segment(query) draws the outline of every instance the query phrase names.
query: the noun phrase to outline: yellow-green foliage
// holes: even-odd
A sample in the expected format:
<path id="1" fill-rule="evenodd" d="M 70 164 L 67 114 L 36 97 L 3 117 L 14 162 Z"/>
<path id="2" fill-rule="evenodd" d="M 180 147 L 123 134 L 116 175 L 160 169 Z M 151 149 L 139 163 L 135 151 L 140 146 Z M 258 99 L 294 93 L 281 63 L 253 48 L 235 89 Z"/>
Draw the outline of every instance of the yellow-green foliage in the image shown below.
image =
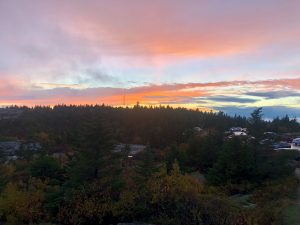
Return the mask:
<path id="1" fill-rule="evenodd" d="M 179 167 L 177 163 L 175 163 L 172 170 L 170 175 L 167 174 L 166 170 L 164 170 L 156 176 L 156 177 L 149 181 L 149 187 L 151 198 L 151 202 L 153 209 L 157 209 L 155 213 L 158 217 L 156 222 L 159 224 L 168 224 L 173 225 L 182 224 L 182 222 L 186 224 L 201 224 L 201 217 L 199 203 L 198 199 L 200 195 L 203 191 L 203 185 L 196 179 L 190 176 L 181 174 Z"/>
<path id="2" fill-rule="evenodd" d="M 45 184 L 44 184 L 39 180 L 34 179 L 30 179 L 26 185 L 26 188 L 24 185 L 23 187 L 14 183 L 8 183 L 5 188 L 0 197 L 0 212 L 3 219 L 7 220 L 6 224 L 16 225 L 21 224 L 27 224 L 39 221 L 44 216 L 42 206 L 44 199 Z"/>
<path id="3" fill-rule="evenodd" d="M 169 198 L 175 201 L 186 200 L 186 201 L 190 198 L 195 198 L 203 192 L 203 185 L 195 178 L 191 176 L 181 174 L 179 167 L 177 163 L 175 163 L 172 170 L 170 175 L 167 175 L 166 171 L 164 170 L 153 179 L 150 181 L 149 185 L 152 195 L 152 203 L 158 203 L 165 198 Z"/>
<path id="4" fill-rule="evenodd" d="M 109 191 L 102 187 L 99 183 L 95 182 L 90 185 L 85 189 L 79 190 L 74 192 L 72 196 L 60 209 L 58 217 L 60 222 L 64 224 L 69 224 L 76 225 L 92 223 L 98 224 L 102 224 L 104 217 L 112 214 L 112 200 Z"/>
<path id="5" fill-rule="evenodd" d="M 269 182 L 264 185 L 264 187 L 259 190 L 255 191 L 255 193 L 252 200 L 257 204 L 254 210 L 250 210 L 248 215 L 249 223 L 251 225 L 279 225 L 283 224 L 284 215 L 284 211 L 286 207 L 290 204 L 291 197 L 295 191 L 297 186 L 297 182 L 296 178 L 292 177 L 287 178 L 283 179 L 273 182 Z"/>

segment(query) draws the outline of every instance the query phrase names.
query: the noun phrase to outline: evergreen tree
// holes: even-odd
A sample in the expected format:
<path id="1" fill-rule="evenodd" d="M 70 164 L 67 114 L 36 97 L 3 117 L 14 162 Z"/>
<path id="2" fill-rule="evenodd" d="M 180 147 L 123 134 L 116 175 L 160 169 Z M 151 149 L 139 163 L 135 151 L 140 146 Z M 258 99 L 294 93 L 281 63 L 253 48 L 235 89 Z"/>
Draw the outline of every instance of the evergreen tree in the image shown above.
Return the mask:
<path id="1" fill-rule="evenodd" d="M 147 184 L 146 183 L 157 170 L 157 168 L 154 157 L 154 153 L 152 149 L 148 146 L 145 150 L 140 159 L 136 164 L 135 168 L 136 176 L 136 181 L 138 182 L 138 186 L 140 186 L 145 187 L 143 186 Z"/>
<path id="2" fill-rule="evenodd" d="M 217 161 L 214 165 L 208 172 L 207 178 L 209 182 L 216 185 L 220 185 L 229 183 L 238 184 L 245 182 L 253 181 L 255 177 L 255 165 L 254 152 L 252 148 L 237 138 L 225 144 Z"/>
<path id="3" fill-rule="evenodd" d="M 166 161 L 167 171 L 170 172 L 173 168 L 173 164 L 174 164 L 176 160 L 180 166 L 183 170 L 185 165 L 186 159 L 185 151 L 184 153 L 180 148 L 175 145 L 172 145 L 168 150 L 166 156 Z"/>
<path id="4" fill-rule="evenodd" d="M 251 113 L 251 117 L 249 119 L 250 125 L 250 129 L 251 135 L 252 135 L 256 138 L 261 138 L 263 136 L 264 130 L 264 121 L 262 119 L 263 115 L 262 113 L 262 109 L 261 107 L 256 109 Z"/>
<path id="5" fill-rule="evenodd" d="M 112 132 L 106 121 L 100 117 L 93 117 L 86 120 L 82 135 L 81 136 L 81 140 L 78 146 L 78 152 L 73 160 L 70 164 L 69 173 L 73 182 L 80 184 L 84 182 L 90 182 L 94 180 L 100 179 L 104 182 L 108 183 L 119 180 L 116 177 L 120 176 L 121 163 L 119 154 L 113 152 L 113 141 Z"/>

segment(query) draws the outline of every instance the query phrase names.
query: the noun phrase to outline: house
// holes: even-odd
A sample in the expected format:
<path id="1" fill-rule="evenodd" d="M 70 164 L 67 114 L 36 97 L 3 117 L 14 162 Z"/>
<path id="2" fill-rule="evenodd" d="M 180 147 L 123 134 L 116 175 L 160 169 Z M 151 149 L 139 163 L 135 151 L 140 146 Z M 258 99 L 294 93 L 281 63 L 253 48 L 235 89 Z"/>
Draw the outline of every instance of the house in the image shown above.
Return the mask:
<path id="1" fill-rule="evenodd" d="M 236 136 L 247 136 L 247 133 L 246 133 L 242 131 L 237 131 L 233 132 L 233 135 Z"/>
<path id="2" fill-rule="evenodd" d="M 130 155 L 134 156 L 135 155 L 145 150 L 146 148 L 146 146 L 144 145 L 139 145 L 133 144 L 129 146 L 130 148 Z"/>
<path id="3" fill-rule="evenodd" d="M 248 137 L 248 135 L 247 128 L 237 127 L 231 127 L 229 130 L 229 131 L 224 132 L 225 135 L 227 139 L 232 139 L 234 137 Z"/>
<path id="4" fill-rule="evenodd" d="M 256 138 L 248 134 L 247 128 L 237 127 L 233 127 L 228 130 L 229 131 L 224 132 L 225 137 L 224 140 L 230 140 L 236 137 L 243 139 L 245 141 L 252 141 Z"/>
<path id="5" fill-rule="evenodd" d="M 237 127 L 231 127 L 228 131 L 224 132 L 224 133 L 228 140 L 229 139 L 230 139 L 234 137 L 246 137 L 247 135 L 247 128 Z"/>

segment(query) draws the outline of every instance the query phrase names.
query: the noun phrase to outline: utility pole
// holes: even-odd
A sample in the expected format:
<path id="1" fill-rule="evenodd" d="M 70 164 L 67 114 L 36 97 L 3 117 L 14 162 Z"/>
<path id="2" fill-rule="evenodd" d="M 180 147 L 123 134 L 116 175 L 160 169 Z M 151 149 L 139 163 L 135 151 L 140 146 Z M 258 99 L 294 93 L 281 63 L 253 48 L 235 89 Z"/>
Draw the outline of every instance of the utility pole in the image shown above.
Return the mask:
<path id="1" fill-rule="evenodd" d="M 123 88 L 123 106 L 126 107 L 126 95 L 125 88 Z"/>

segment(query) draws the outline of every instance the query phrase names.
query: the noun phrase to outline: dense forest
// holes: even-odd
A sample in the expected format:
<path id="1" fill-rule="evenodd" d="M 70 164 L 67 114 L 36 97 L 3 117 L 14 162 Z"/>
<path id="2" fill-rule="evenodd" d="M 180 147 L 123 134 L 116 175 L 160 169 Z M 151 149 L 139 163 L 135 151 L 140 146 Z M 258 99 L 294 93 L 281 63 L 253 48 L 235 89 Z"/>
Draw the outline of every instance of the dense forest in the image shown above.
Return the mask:
<path id="1" fill-rule="evenodd" d="M 79 225 L 133 223 L 144 223 L 160 225 L 277 225 L 284 224 L 284 209 L 288 207 L 298 185 L 294 173 L 300 151 L 274 151 L 272 145 L 263 143 L 266 134 L 271 132 L 277 135 L 274 139 L 287 139 L 300 132 L 300 125 L 297 120 L 289 117 L 277 118 L 271 121 L 264 121 L 261 108 L 254 111 L 249 118 L 237 116 L 231 117 L 221 112 L 204 112 L 182 108 L 160 107 L 144 107 L 137 104 L 132 108 L 118 108 L 101 105 L 70 106 L 60 105 L 53 107 L 13 107 L 2 109 L 5 116 L 0 121 L 0 144 L 7 145 L 14 143 L 21 143 L 14 159 L 8 158 L 7 151 L 1 150 L 0 181 L 0 222 L 4 224 L 44 224 Z M 248 131 L 246 136 L 227 136 L 231 127 L 241 127 Z M 133 145 L 144 146 L 143 150 L 134 155 L 130 153 Z M 125 147 L 120 151 L 115 151 L 115 146 L 121 144 Z M 34 150 L 30 147 L 21 146 L 40 146 Z"/>

